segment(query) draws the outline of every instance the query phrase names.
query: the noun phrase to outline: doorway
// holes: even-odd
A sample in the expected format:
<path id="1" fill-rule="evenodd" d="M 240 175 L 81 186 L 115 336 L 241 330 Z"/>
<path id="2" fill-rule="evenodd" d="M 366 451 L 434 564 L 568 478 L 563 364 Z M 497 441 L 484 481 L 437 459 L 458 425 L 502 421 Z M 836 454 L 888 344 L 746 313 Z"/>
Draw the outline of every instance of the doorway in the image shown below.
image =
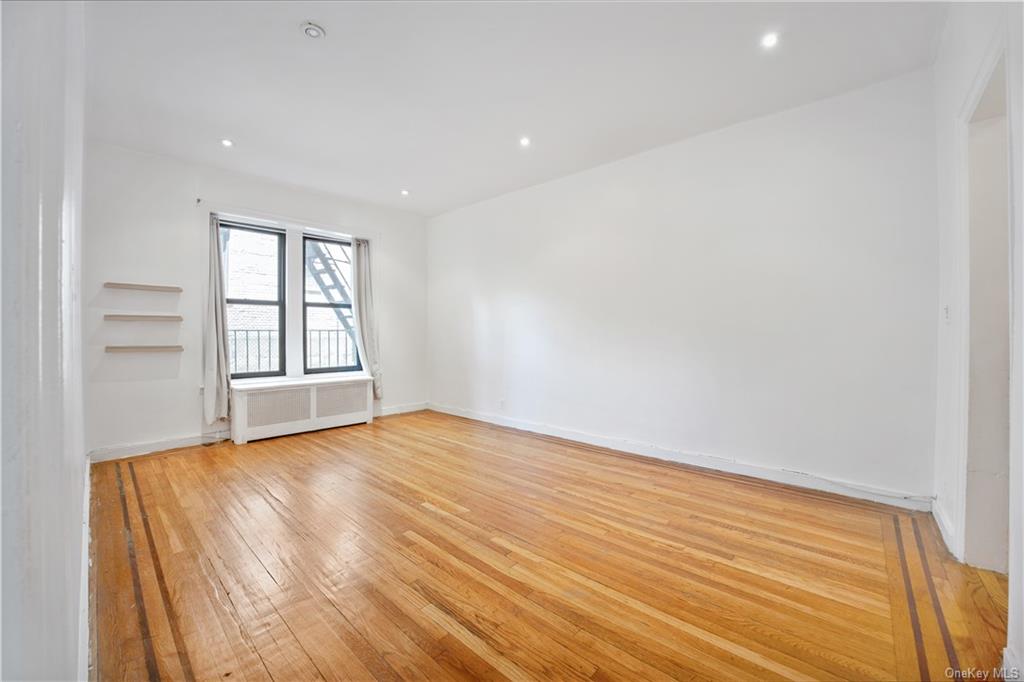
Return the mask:
<path id="1" fill-rule="evenodd" d="M 969 364 L 965 547 L 965 559 L 969 564 L 1005 573 L 1008 565 L 1009 506 L 1010 357 L 1011 351 L 1009 177 L 1009 141 L 1006 96 L 1005 63 L 1001 61 L 994 70 L 969 122 L 967 132 L 969 256 Z"/>

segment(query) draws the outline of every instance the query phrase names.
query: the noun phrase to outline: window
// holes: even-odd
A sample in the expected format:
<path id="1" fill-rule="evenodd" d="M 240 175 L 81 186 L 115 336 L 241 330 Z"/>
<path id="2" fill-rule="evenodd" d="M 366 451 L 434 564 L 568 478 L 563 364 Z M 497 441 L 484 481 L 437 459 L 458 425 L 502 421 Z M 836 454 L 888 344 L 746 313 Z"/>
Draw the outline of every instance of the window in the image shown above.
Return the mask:
<path id="1" fill-rule="evenodd" d="M 356 329 L 352 306 L 352 249 L 351 242 L 306 236 L 303 240 L 304 267 L 303 308 L 304 354 L 304 372 L 311 373 L 360 370 L 361 366 L 356 343 Z"/>
<path id="2" fill-rule="evenodd" d="M 232 379 L 352 371 L 362 370 L 357 343 L 357 325 L 353 312 L 353 244 L 346 238 L 307 233 L 301 226 L 221 215 L 218 220 L 224 269 L 227 310 L 228 357 Z"/>
<path id="3" fill-rule="evenodd" d="M 285 234 L 280 231 L 223 221 L 219 223 L 226 292 L 229 364 L 232 378 L 275 376 L 285 374 L 285 288 L 284 284 Z"/>

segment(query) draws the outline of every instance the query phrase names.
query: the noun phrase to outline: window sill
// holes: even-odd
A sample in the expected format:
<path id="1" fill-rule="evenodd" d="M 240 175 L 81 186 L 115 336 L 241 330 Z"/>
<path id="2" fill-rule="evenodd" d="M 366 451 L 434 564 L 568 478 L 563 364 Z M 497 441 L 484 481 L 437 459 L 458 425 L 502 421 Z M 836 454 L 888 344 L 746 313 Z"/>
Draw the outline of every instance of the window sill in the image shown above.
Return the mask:
<path id="1" fill-rule="evenodd" d="M 328 384 L 349 383 L 363 383 L 372 381 L 372 377 L 364 371 L 351 371 L 348 372 L 327 373 L 294 377 L 285 376 L 238 379 L 233 379 L 230 384 L 231 390 L 244 391 Z"/>

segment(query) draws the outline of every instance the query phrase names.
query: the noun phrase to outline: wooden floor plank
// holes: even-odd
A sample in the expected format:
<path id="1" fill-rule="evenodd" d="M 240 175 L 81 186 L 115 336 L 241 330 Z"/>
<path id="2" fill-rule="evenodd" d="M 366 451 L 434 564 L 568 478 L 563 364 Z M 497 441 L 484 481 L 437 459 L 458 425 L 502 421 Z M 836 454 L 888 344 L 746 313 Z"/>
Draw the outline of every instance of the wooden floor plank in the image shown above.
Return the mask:
<path id="1" fill-rule="evenodd" d="M 92 466 L 92 598 L 94 679 L 317 679 L 464 680 L 495 679 L 810 679 L 905 680 L 940 677 L 950 664 L 987 670 L 998 664 L 1006 626 L 1006 577 L 960 565 L 945 550 L 931 516 L 858 500 L 679 465 L 429 412 L 418 412 L 355 426 L 234 446 L 225 443 Z"/>

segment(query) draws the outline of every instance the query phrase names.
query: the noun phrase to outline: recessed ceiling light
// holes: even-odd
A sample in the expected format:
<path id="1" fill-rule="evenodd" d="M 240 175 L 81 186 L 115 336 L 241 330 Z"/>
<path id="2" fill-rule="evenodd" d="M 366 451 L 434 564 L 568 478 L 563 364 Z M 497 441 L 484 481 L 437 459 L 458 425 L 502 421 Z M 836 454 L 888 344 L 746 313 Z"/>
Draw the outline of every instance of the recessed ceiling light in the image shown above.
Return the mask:
<path id="1" fill-rule="evenodd" d="M 522 148 L 526 148 L 530 146 L 531 142 L 530 138 L 526 136 L 522 136 L 519 140 L 519 144 Z"/>
<path id="2" fill-rule="evenodd" d="M 401 195 L 404 196 L 409 196 L 409 191 L 405 189 L 402 189 L 401 191 Z"/>
<path id="3" fill-rule="evenodd" d="M 761 40 L 761 44 L 763 48 L 767 49 L 771 49 L 777 46 L 779 39 L 778 33 L 774 32 L 769 32 L 762 36 Z"/>
<path id="4" fill-rule="evenodd" d="M 312 39 L 318 39 L 323 37 L 327 34 L 325 30 L 322 26 L 308 21 L 302 24 L 302 29 L 305 36 Z"/>
<path id="5" fill-rule="evenodd" d="M 222 146 L 226 147 L 231 147 L 234 145 L 233 144 L 232 140 L 228 139 L 222 139 L 221 142 Z"/>

